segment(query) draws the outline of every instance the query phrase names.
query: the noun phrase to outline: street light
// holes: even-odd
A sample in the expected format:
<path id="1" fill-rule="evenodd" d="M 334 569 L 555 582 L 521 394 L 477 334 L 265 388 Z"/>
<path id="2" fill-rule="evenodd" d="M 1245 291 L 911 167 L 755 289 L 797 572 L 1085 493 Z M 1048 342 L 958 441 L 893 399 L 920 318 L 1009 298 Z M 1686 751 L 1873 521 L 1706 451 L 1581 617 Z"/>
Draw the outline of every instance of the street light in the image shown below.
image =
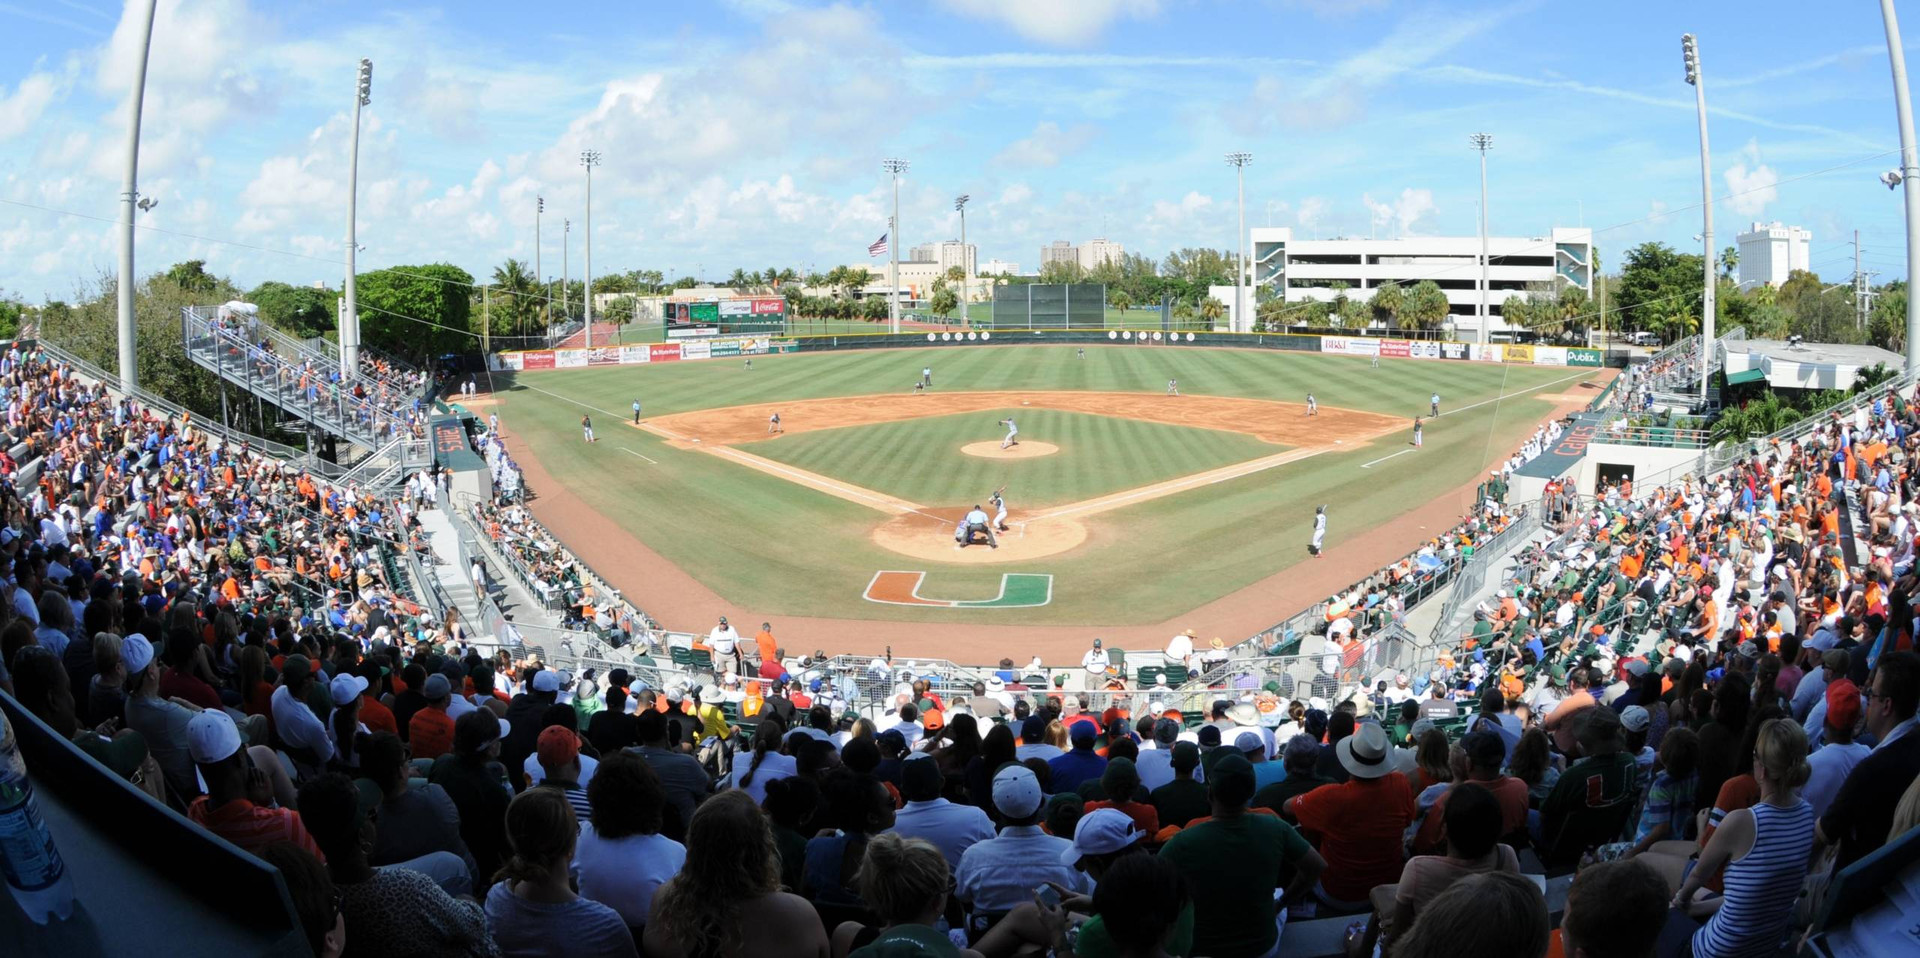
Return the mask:
<path id="1" fill-rule="evenodd" d="M 597 150 L 583 150 L 580 155 L 580 161 L 586 170 L 586 225 L 585 308 L 585 348 L 592 349 L 593 301 L 591 290 L 592 271 L 591 266 L 591 169 L 600 163 L 601 155 Z"/>
<path id="2" fill-rule="evenodd" d="M 1703 227 L 1701 234 L 1703 246 L 1703 293 L 1701 327 L 1701 374 L 1698 392 L 1703 404 L 1706 398 L 1716 341 L 1715 328 L 1715 294 L 1717 266 L 1717 253 L 1714 247 L 1711 167 L 1704 88 L 1697 39 L 1690 33 L 1682 36 L 1683 56 L 1686 82 L 1695 88 L 1700 143 L 1703 201 L 1702 207 Z"/>
<path id="3" fill-rule="evenodd" d="M 1881 178 L 1890 189 L 1904 183 L 1907 251 L 1907 271 L 1909 282 L 1920 275 L 1920 191 L 1915 190 L 1915 179 L 1920 176 L 1920 152 L 1916 146 L 1904 49 L 1892 0 L 1882 0 L 1881 5 L 1892 74 L 1901 151 L 1900 169 Z M 1907 325 L 1905 345 L 1905 373 L 1912 374 L 1920 370 L 1920 298 L 1909 296 L 1907 300 Z"/>
<path id="4" fill-rule="evenodd" d="M 1235 298 L 1231 329 L 1236 332 L 1251 330 L 1245 315 L 1244 286 L 1246 270 L 1245 247 L 1246 236 L 1244 192 L 1244 167 L 1253 160 L 1250 152 L 1237 151 L 1226 154 L 1226 162 L 1235 167 L 1238 186 L 1238 207 L 1239 219 L 1238 242 L 1238 266 L 1235 279 Z"/>
<path id="5" fill-rule="evenodd" d="M 965 206 L 970 200 L 970 195 L 963 194 L 955 198 L 955 208 L 960 218 L 960 254 L 962 274 L 960 303 L 963 326 L 970 325 L 970 316 L 968 304 L 968 276 L 972 270 L 972 265 L 969 260 L 966 242 L 965 217 L 964 212 Z"/>
<path id="6" fill-rule="evenodd" d="M 885 158 L 882 163 L 883 169 L 891 174 L 893 190 L 893 204 L 888 233 L 891 274 L 889 278 L 890 331 L 895 334 L 900 333 L 899 302 L 899 267 L 898 252 L 901 241 L 898 228 L 898 176 L 909 168 L 909 161 L 897 158 Z"/>
<path id="7" fill-rule="evenodd" d="M 343 284 L 344 304 L 340 319 L 340 360 L 342 377 L 349 379 L 357 376 L 360 341 L 360 333 L 357 310 L 356 257 L 358 246 L 356 239 L 357 211 L 357 166 L 361 108 L 370 103 L 372 64 L 370 59 L 362 58 L 359 63 L 353 112 L 349 166 L 347 231 L 346 236 L 346 273 Z"/>
<path id="8" fill-rule="evenodd" d="M 1473 133 L 1470 139 L 1480 158 L 1481 200 L 1480 204 L 1481 274 L 1480 288 L 1481 296 L 1477 341 L 1481 346 L 1488 345 L 1490 333 L 1490 268 L 1486 173 L 1486 155 L 1492 144 L 1492 135 L 1487 133 Z"/>
<path id="9" fill-rule="evenodd" d="M 119 268 L 117 291 L 118 372 L 122 389 L 129 392 L 138 385 L 136 349 L 134 251 L 134 215 L 140 199 L 137 189 L 138 150 L 144 94 L 156 0 L 148 0 L 144 7 L 132 94 L 130 98 L 120 217 Z"/>

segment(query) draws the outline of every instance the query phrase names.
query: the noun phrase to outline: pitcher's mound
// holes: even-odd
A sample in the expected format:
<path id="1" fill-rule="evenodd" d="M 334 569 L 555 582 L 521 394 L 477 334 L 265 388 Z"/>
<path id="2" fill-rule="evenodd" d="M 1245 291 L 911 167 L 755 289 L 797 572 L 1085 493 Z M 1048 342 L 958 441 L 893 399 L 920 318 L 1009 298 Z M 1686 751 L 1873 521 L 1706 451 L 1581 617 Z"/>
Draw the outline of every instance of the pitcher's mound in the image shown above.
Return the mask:
<path id="1" fill-rule="evenodd" d="M 1087 528 L 1072 519 L 1056 518 L 1028 521 L 1015 514 L 1009 517 L 1010 531 L 997 533 L 998 549 L 976 544 L 959 550 L 953 538 L 953 528 L 966 508 L 947 508 L 899 515 L 880 524 L 870 533 L 873 543 L 894 552 L 922 560 L 953 563 L 977 564 L 1017 562 L 1063 553 L 1079 546 L 1087 539 Z"/>
<path id="2" fill-rule="evenodd" d="M 966 444 L 961 450 L 964 454 L 986 458 L 1005 459 L 1019 459 L 1040 457 L 1054 454 L 1059 451 L 1057 446 L 1050 443 L 1035 441 L 1023 441 L 1007 449 L 1001 449 L 999 441 L 985 441 Z"/>

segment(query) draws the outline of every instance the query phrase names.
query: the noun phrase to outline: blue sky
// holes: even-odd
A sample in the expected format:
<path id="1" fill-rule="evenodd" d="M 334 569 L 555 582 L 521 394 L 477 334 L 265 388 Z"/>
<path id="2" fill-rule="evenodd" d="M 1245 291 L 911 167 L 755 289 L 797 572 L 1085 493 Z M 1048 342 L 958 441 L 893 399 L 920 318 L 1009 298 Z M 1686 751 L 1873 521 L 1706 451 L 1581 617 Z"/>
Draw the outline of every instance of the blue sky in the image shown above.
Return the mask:
<path id="1" fill-rule="evenodd" d="M 1679 35 L 1699 34 L 1710 100 L 1718 246 L 1757 218 L 1812 228 L 1815 270 L 1836 277 L 1852 270 L 1851 230 L 1862 231 L 1866 266 L 1888 278 L 1904 272 L 1900 201 L 1874 178 L 1897 163 L 1897 135 L 1882 26 L 1874 3 L 1422 3 L 1393 0 L 969 0 L 823 5 L 776 0 L 417 4 L 160 0 L 146 104 L 140 189 L 161 204 L 141 218 L 141 271 L 196 257 L 240 281 L 339 282 L 344 222 L 346 130 L 358 57 L 375 60 L 373 99 L 363 121 L 360 184 L 361 269 L 446 259 L 480 275 L 508 256 L 534 259 L 534 197 L 546 197 L 541 266 L 559 274 L 561 219 L 573 220 L 572 273 L 580 275 L 585 202 L 579 150 L 605 154 L 594 180 L 595 272 L 642 267 L 718 277 L 735 266 L 817 268 L 868 261 L 865 247 L 884 230 L 889 191 L 880 158 L 906 156 L 901 237 L 908 244 L 958 235 L 951 197 L 971 193 L 967 228 L 981 255 L 1036 268 L 1042 243 L 1105 236 L 1156 257 L 1183 245 L 1231 246 L 1236 226 L 1234 179 L 1221 154 L 1248 149 L 1247 219 L 1322 235 L 1472 234 L 1478 174 L 1467 134 L 1493 132 L 1491 221 L 1495 234 L 1539 235 L 1552 225 L 1595 226 L 1604 264 L 1645 239 L 1695 246 L 1700 185 L 1692 90 L 1683 82 Z M 133 43 L 131 17 L 106 0 L 0 0 L 0 291 L 58 299 L 115 262 L 114 230 Z M 1908 8 L 1909 46 L 1920 29 L 1920 8 Z"/>

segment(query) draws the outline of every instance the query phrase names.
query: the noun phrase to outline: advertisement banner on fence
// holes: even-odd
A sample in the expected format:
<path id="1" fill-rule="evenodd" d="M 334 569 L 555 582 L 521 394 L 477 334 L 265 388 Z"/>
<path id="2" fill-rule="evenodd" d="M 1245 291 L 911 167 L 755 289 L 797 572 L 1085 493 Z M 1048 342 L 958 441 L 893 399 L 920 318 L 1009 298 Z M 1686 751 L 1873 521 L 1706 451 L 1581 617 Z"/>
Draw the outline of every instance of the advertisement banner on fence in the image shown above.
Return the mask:
<path id="1" fill-rule="evenodd" d="M 723 317 L 736 316 L 745 316 L 751 314 L 751 301 L 742 299 L 719 300 L 719 315 Z"/>
<path id="2" fill-rule="evenodd" d="M 708 343 L 710 357 L 728 357 L 737 356 L 741 353 L 740 341 L 733 339 L 715 340 Z"/>
<path id="3" fill-rule="evenodd" d="M 620 362 L 621 347 L 595 347 L 589 352 L 588 365 L 592 366 L 609 365 L 614 365 Z"/>
<path id="4" fill-rule="evenodd" d="M 1454 360 L 1468 360 L 1474 358 L 1472 354 L 1473 344 L 1449 341 L 1438 343 L 1440 350 L 1440 354 L 1442 358 Z"/>
<path id="5" fill-rule="evenodd" d="M 552 369 L 556 368 L 555 355 L 552 351 L 543 350 L 523 353 L 523 368 L 527 370 L 541 370 Z"/>
<path id="6" fill-rule="evenodd" d="M 1430 341 L 1410 341 L 1408 355 L 1413 358 L 1432 359 L 1442 358 L 1441 343 Z"/>
<path id="7" fill-rule="evenodd" d="M 682 344 L 671 343 L 650 344 L 649 351 L 649 361 L 654 363 L 676 361 L 681 358 Z"/>
<path id="8" fill-rule="evenodd" d="M 800 345 L 797 340 L 787 339 L 781 340 L 772 340 L 769 345 L 769 351 L 776 353 L 797 353 L 800 349 Z"/>
<path id="9" fill-rule="evenodd" d="M 637 364 L 649 362 L 650 347 L 646 345 L 631 345 L 619 347 L 619 363 L 624 364 Z"/>
<path id="10" fill-rule="evenodd" d="M 1326 353 L 1359 356 L 1376 356 L 1380 354 L 1380 340 L 1369 338 L 1329 337 L 1322 338 L 1322 352 Z"/>
<path id="11" fill-rule="evenodd" d="M 751 303 L 751 313 L 755 315 L 769 315 L 778 316 L 784 312 L 786 300 L 782 299 L 753 299 Z"/>
<path id="12" fill-rule="evenodd" d="M 1285 350 L 1320 351 L 1321 347 L 1320 341 L 1317 337 L 1285 334 L 1265 336 L 1261 341 L 1273 347 Z"/>
<path id="13" fill-rule="evenodd" d="M 1403 340 L 1390 340 L 1380 340 L 1378 346 L 1378 355 L 1391 358 L 1405 358 L 1411 356 L 1411 342 Z"/>
<path id="14" fill-rule="evenodd" d="M 702 326 L 672 326 L 667 328 L 666 335 L 671 339 L 706 337 L 718 335 L 720 327 L 712 325 L 704 325 Z"/>
<path id="15" fill-rule="evenodd" d="M 1529 364 L 1534 361 L 1534 347 L 1529 345 L 1513 344 L 1506 344 L 1501 348 L 1499 360 L 1508 363 Z"/>
<path id="16" fill-rule="evenodd" d="M 579 368 L 587 365 L 588 353 L 587 349 L 564 349 L 554 351 L 554 362 L 556 368 Z"/>
<path id="17" fill-rule="evenodd" d="M 1566 349 L 1568 366 L 1597 367 L 1603 365 L 1603 354 L 1601 350 L 1584 348 L 1570 348 Z"/>
<path id="18" fill-rule="evenodd" d="M 1546 346 L 1533 346 L 1532 351 L 1533 355 L 1532 360 L 1535 365 L 1552 366 L 1563 366 L 1567 365 L 1568 350 L 1564 347 Z"/>
<path id="19" fill-rule="evenodd" d="M 694 341 L 680 344 L 680 358 L 688 360 L 705 359 L 710 357 L 712 343 L 708 341 Z"/>
<path id="20" fill-rule="evenodd" d="M 495 355 L 496 369 L 517 371 L 523 369 L 523 354 L 516 352 L 500 353 Z"/>

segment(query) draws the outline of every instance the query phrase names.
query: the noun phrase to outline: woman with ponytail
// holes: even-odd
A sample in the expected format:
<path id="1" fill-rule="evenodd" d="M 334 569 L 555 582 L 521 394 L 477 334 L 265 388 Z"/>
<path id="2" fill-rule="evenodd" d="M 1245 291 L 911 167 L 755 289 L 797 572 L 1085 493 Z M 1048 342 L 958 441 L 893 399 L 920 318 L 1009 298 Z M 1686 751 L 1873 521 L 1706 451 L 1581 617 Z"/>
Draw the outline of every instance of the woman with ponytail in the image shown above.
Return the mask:
<path id="1" fill-rule="evenodd" d="M 747 792 L 756 806 L 763 804 L 767 797 L 766 786 L 769 781 L 791 777 L 797 773 L 797 763 L 793 757 L 781 753 L 782 739 L 785 733 L 785 726 L 778 718 L 768 714 L 755 730 L 750 759 L 740 756 L 735 757 L 731 777 L 731 785 Z"/>
<path id="2" fill-rule="evenodd" d="M 580 825 L 566 797 L 555 789 L 530 789 L 514 799 L 506 811 L 505 830 L 511 854 L 495 876 L 495 883 L 487 895 L 485 913 L 501 953 L 508 958 L 637 958 L 638 948 L 626 924 L 613 908 L 578 896 L 572 888 L 569 874 Z"/>

